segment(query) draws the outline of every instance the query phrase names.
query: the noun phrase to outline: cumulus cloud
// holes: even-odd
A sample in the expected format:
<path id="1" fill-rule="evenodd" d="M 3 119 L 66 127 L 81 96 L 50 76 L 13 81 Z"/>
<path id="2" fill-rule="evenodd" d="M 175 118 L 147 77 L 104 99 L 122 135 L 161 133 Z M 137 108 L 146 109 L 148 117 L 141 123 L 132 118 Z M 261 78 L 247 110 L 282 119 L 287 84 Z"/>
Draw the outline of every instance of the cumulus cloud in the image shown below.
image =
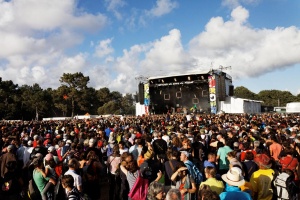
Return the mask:
<path id="1" fill-rule="evenodd" d="M 110 54 L 114 52 L 114 50 L 111 45 L 112 39 L 108 39 L 100 41 L 98 45 L 96 46 L 94 55 L 100 58 L 101 58 Z"/>
<path id="2" fill-rule="evenodd" d="M 145 53 L 145 58 L 142 62 L 143 69 L 148 70 L 153 70 L 157 69 L 166 71 L 164 73 L 170 73 L 177 70 L 181 70 L 185 68 L 190 61 L 189 57 L 183 48 L 181 41 L 181 34 L 179 30 L 174 29 L 169 32 L 169 35 L 163 37 L 159 40 L 153 42 L 153 47 L 149 51 Z"/>
<path id="3" fill-rule="evenodd" d="M 147 15 L 155 17 L 159 17 L 169 13 L 174 9 L 178 7 L 178 3 L 174 1 L 170 0 L 157 0 L 156 3 L 156 4 L 151 10 L 147 11 Z"/>
<path id="4" fill-rule="evenodd" d="M 66 51 L 73 47 L 82 43 L 86 33 L 91 33 L 101 30 L 107 23 L 107 17 L 100 13 L 95 14 L 91 14 L 77 8 L 75 0 L 66 0 L 62 1 L 58 0 L 49 1 L 45 0 L 15 0 L 13 1 L 0 1 L 0 47 L 0 76 L 8 80 L 12 80 L 16 83 L 21 84 L 31 84 L 38 83 L 42 86 L 51 87 L 57 86 L 59 78 L 64 71 L 69 72 L 76 72 L 81 71 L 86 63 L 86 53 L 78 53 L 77 55 L 67 56 Z M 51 79 L 48 78 L 49 74 L 51 74 Z"/>
<path id="5" fill-rule="evenodd" d="M 273 30 L 271 29 L 254 29 L 248 25 L 248 21 L 249 13 L 244 7 L 238 7 L 232 11 L 230 20 L 225 21 L 220 17 L 213 17 L 207 24 L 204 31 L 192 39 L 189 44 L 189 52 L 194 58 L 200 61 L 206 61 L 208 66 L 212 61 L 224 66 L 229 65 L 233 67 L 231 74 L 234 78 L 251 77 L 258 76 L 271 71 L 293 65 L 300 62 L 299 52 L 297 50 L 300 46 L 300 32 L 298 28 L 294 27 L 278 27 Z"/>
<path id="6" fill-rule="evenodd" d="M 81 72 L 86 76 L 91 77 L 89 86 L 97 88 L 109 87 L 111 91 L 119 91 L 123 93 L 134 93 L 137 89 L 137 77 L 141 75 L 146 77 L 151 76 L 180 74 L 189 72 L 194 68 L 210 68 L 212 62 L 215 69 L 220 65 L 233 67 L 230 73 L 234 79 L 248 77 L 255 77 L 278 69 L 282 69 L 300 63 L 299 47 L 300 49 L 300 33 L 299 28 L 293 26 L 287 27 L 278 27 L 271 29 L 253 27 L 248 21 L 251 13 L 238 2 L 232 11 L 229 19 L 218 16 L 213 17 L 205 24 L 205 29 L 197 34 L 186 43 L 181 40 L 183 32 L 179 29 L 175 28 L 155 39 L 134 44 L 122 50 L 120 55 L 114 52 L 117 48 L 113 42 L 112 36 L 95 37 L 94 41 L 87 40 L 86 32 L 101 30 L 107 23 L 107 17 L 102 14 L 93 14 L 77 9 L 75 0 L 54 1 L 38 0 L 24 0 L 0 1 L 0 76 L 21 85 L 38 83 L 44 88 L 50 87 L 55 88 L 60 85 L 59 80 L 63 73 L 70 73 Z M 148 11 L 152 17 L 158 17 L 171 12 L 179 4 L 170 0 L 158 0 L 156 6 Z M 113 10 L 117 10 L 123 6 L 122 1 L 106 1 L 111 3 L 107 8 Z M 130 22 L 134 25 L 140 12 L 136 12 L 135 18 L 130 18 Z M 197 62 L 200 66 L 193 66 Z M 92 48 L 93 52 L 89 52 Z"/>

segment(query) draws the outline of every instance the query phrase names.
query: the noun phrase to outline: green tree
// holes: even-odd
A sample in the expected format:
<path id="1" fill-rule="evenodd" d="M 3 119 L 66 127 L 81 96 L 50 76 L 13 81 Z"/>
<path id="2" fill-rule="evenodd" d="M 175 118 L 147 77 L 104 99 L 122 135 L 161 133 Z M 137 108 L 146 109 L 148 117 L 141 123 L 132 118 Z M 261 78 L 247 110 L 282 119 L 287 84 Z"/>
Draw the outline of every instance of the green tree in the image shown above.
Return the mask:
<path id="1" fill-rule="evenodd" d="M 296 97 L 289 92 L 288 91 L 272 90 L 263 90 L 258 93 L 258 98 L 263 101 L 263 105 L 276 107 L 277 106 L 286 106 L 286 104 L 290 102 L 297 101 L 297 97 Z"/>
<path id="2" fill-rule="evenodd" d="M 132 115 L 135 114 L 135 108 L 133 104 L 134 100 L 132 94 L 128 94 L 128 92 L 126 95 L 122 97 L 121 102 L 121 107 L 122 111 L 121 114 L 128 114 Z"/>
<path id="3" fill-rule="evenodd" d="M 102 88 L 98 90 L 97 91 L 97 97 L 99 101 L 99 105 L 100 107 L 103 106 L 103 105 L 111 100 L 110 91 L 107 87 L 103 87 L 105 88 Z"/>
<path id="4" fill-rule="evenodd" d="M 13 83 L 10 79 L 10 81 L 2 81 L 1 77 L 0 79 L 0 114 L 1 118 L 8 119 L 13 119 L 17 117 L 20 117 L 20 115 L 17 115 L 20 113 L 18 107 L 19 109 L 19 101 L 20 103 L 18 96 L 19 96 L 18 85 Z"/>
<path id="5" fill-rule="evenodd" d="M 99 115 L 110 114 L 120 114 L 120 112 L 118 104 L 116 101 L 110 101 L 106 103 L 103 106 L 98 108 L 98 113 Z"/>
<path id="6" fill-rule="evenodd" d="M 257 99 L 257 95 L 245 87 L 241 86 L 240 87 L 236 87 L 234 90 L 234 96 L 239 97 L 237 98 L 252 99 Z"/>
<path id="7" fill-rule="evenodd" d="M 41 115 L 45 115 L 45 112 L 46 114 L 48 108 L 47 97 L 46 92 L 37 84 L 33 84 L 33 86 L 25 85 L 23 85 L 20 89 L 22 92 L 21 98 L 22 100 L 22 104 L 26 111 L 30 113 L 32 118 L 34 118 L 37 120 L 39 119 Z"/>
<path id="8" fill-rule="evenodd" d="M 67 93 L 66 95 L 69 100 L 70 98 L 71 104 L 71 114 L 72 118 L 74 116 L 75 104 L 76 102 L 80 109 L 85 109 L 84 104 L 81 103 L 85 100 L 83 98 L 84 92 L 87 88 L 87 85 L 89 81 L 90 80 L 88 76 L 84 76 L 81 72 L 78 72 L 73 74 L 68 73 L 64 73 L 62 77 L 60 78 L 60 82 L 68 88 Z"/>

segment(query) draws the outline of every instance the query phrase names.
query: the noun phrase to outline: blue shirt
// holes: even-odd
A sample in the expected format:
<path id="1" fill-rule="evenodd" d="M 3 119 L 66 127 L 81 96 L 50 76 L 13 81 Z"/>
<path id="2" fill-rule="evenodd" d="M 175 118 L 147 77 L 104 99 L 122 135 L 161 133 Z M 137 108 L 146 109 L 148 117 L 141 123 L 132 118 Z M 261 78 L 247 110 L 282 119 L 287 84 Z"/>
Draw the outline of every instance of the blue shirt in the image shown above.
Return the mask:
<path id="1" fill-rule="evenodd" d="M 251 195 L 249 193 L 243 192 L 241 191 L 239 187 L 235 186 L 231 186 L 227 184 L 226 185 L 225 192 L 223 192 L 219 195 L 221 200 L 230 200 L 234 199 L 241 200 L 252 200 Z"/>

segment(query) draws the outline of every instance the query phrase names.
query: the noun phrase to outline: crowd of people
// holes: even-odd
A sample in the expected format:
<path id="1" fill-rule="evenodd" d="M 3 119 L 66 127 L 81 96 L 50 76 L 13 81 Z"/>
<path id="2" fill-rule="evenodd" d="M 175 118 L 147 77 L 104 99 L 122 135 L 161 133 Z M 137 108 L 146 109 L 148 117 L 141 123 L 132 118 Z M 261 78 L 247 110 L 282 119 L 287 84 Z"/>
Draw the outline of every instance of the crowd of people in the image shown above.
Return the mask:
<path id="1" fill-rule="evenodd" d="M 40 199 L 44 200 L 61 199 L 77 200 L 82 199 L 98 200 L 106 197 L 110 200 L 133 200 L 137 199 L 158 200 L 196 200 L 235 199 L 244 200 L 298 199 L 300 150 L 300 115 L 268 113 L 258 114 L 222 114 L 175 114 L 135 116 L 112 116 L 104 118 L 43 121 L 11 121 L 1 120 L 0 125 L 0 144 L 1 154 L 0 161 L 1 183 L 0 199 Z"/>

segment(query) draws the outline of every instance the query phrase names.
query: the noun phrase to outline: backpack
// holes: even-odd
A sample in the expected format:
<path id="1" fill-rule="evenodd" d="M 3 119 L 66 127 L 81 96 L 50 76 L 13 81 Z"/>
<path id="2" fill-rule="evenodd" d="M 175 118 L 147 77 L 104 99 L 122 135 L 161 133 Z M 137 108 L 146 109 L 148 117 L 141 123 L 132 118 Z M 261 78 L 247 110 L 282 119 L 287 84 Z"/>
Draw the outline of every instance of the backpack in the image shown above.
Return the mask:
<path id="1" fill-rule="evenodd" d="M 149 180 L 151 180 L 153 176 L 153 172 L 151 168 L 148 166 L 146 167 L 143 169 L 142 168 L 142 172 L 141 176 L 146 179 Z"/>
<path id="2" fill-rule="evenodd" d="M 194 178 L 196 184 L 198 185 L 203 181 L 203 177 L 202 173 L 201 173 L 196 165 L 190 162 L 185 162 L 185 166 L 186 165 L 191 176 L 192 177 Z"/>
<path id="3" fill-rule="evenodd" d="M 68 200 L 70 197 L 70 199 L 77 200 L 87 200 L 88 198 L 87 196 L 81 195 L 79 191 L 75 188 L 74 188 L 69 192 L 68 196 Z"/>
<path id="4" fill-rule="evenodd" d="M 297 192 L 298 188 L 295 184 L 293 180 L 293 177 L 288 174 L 284 172 L 278 174 L 274 181 L 275 191 L 276 189 L 275 193 L 278 199 L 289 199 L 291 200 L 298 199 L 297 195 L 298 191 Z"/>
<path id="5" fill-rule="evenodd" d="M 31 179 L 29 180 L 28 191 L 28 195 L 29 199 L 34 200 L 40 200 L 42 199 L 41 196 L 40 192 L 37 187 L 33 179 Z"/>

